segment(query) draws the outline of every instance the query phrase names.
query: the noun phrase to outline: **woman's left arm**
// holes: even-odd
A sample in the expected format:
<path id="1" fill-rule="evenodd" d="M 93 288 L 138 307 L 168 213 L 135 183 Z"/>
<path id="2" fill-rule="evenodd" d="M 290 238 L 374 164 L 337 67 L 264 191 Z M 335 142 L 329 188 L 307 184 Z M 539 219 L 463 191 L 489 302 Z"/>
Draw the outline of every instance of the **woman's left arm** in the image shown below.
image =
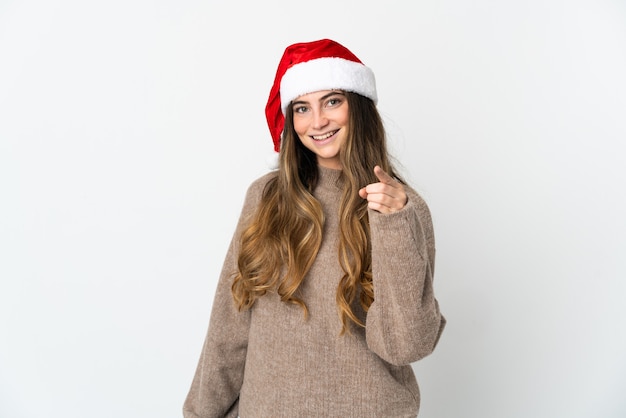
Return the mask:
<path id="1" fill-rule="evenodd" d="M 433 282 L 435 251 L 434 235 L 431 216 L 427 205 L 417 193 L 404 186 L 401 188 L 406 196 L 405 203 L 400 209 L 385 212 L 376 210 L 370 205 L 369 213 L 372 247 L 372 267 L 374 294 L 374 300 L 368 311 L 366 321 L 366 338 L 369 348 L 384 360 L 395 365 L 405 365 L 416 361 L 430 354 L 437 344 L 446 322 L 439 309 L 438 303 L 434 295 Z"/>

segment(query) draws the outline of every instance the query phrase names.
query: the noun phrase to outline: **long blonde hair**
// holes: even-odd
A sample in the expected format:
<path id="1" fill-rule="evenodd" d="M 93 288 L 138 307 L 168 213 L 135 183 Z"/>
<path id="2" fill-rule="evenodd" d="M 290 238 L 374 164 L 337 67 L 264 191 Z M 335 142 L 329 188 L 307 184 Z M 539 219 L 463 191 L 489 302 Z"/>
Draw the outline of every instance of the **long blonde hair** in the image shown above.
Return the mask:
<path id="1" fill-rule="evenodd" d="M 293 112 L 291 104 L 286 112 L 285 125 L 280 153 L 278 174 L 267 183 L 254 219 L 241 234 L 238 268 L 232 287 L 233 297 L 240 311 L 251 308 L 257 299 L 269 291 L 276 291 L 283 301 L 301 306 L 306 317 L 308 312 L 305 302 L 299 297 L 298 289 L 314 261 L 321 244 L 324 218 L 320 204 L 312 194 L 318 182 L 317 157 L 301 143 L 293 127 Z M 343 333 L 350 330 L 350 323 L 365 326 L 354 312 L 353 305 L 357 299 L 366 313 L 374 299 L 370 237 L 367 202 L 358 195 L 359 188 L 378 181 L 373 172 L 373 166 L 378 165 L 391 175 L 396 176 L 389 160 L 383 123 L 374 103 L 369 99 L 355 93 L 346 92 L 350 114 L 346 140 L 340 152 L 343 188 L 339 212 L 339 237 L 338 260 L 344 273 L 337 287 L 336 299 Z"/>

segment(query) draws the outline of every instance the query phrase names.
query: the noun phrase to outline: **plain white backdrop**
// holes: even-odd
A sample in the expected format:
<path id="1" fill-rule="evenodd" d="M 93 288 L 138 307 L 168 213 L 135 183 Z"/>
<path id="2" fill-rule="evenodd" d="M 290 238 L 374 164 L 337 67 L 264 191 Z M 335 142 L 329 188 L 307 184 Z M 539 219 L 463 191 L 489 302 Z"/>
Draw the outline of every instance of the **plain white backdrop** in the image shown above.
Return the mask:
<path id="1" fill-rule="evenodd" d="M 405 177 L 424 195 L 433 213 L 438 251 L 434 289 L 449 323 L 436 352 L 414 366 L 422 392 L 421 418 L 616 418 L 626 416 L 626 220 L 626 4 L 618 0 L 406 1 L 268 1 L 110 0 L 106 2 L 23 0 L 0 0 L 0 418 L 179 417 L 206 331 L 216 280 L 249 183 L 274 166 L 275 158 L 263 111 L 279 58 L 287 44 L 330 37 L 346 45 L 374 70 L 391 148 Z"/>

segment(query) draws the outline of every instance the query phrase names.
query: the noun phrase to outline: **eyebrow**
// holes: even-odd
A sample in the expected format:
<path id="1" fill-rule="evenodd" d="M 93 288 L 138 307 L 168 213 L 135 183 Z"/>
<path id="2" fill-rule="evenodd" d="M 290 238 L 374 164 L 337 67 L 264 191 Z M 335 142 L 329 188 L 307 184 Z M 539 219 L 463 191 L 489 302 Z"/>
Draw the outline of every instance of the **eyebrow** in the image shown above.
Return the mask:
<path id="1" fill-rule="evenodd" d="M 344 92 L 337 90 L 336 91 L 332 91 L 325 95 L 320 98 L 319 101 L 321 102 L 334 95 L 340 95 L 345 96 Z M 294 106 L 300 104 L 309 104 L 307 103 L 309 102 L 300 100 L 292 102 L 293 107 Z"/>

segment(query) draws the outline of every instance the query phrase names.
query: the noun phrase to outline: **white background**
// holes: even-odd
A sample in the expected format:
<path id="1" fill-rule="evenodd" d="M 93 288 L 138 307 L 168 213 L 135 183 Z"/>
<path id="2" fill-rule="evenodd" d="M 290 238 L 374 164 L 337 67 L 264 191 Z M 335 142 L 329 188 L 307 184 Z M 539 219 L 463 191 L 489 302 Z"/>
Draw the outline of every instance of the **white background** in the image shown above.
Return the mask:
<path id="1" fill-rule="evenodd" d="M 248 184 L 273 166 L 275 158 L 263 111 L 278 60 L 287 44 L 330 37 L 348 46 L 376 73 L 382 112 L 402 174 L 425 196 L 433 214 L 437 240 L 436 293 L 449 324 L 435 353 L 414 365 L 422 391 L 421 418 L 614 418 L 626 416 L 626 221 L 626 79 L 626 3 L 618 0 L 436 1 L 240 1 L 132 0 L 86 1 L 0 0 L 0 418 L 179 417 L 204 337 L 217 278 Z"/>

